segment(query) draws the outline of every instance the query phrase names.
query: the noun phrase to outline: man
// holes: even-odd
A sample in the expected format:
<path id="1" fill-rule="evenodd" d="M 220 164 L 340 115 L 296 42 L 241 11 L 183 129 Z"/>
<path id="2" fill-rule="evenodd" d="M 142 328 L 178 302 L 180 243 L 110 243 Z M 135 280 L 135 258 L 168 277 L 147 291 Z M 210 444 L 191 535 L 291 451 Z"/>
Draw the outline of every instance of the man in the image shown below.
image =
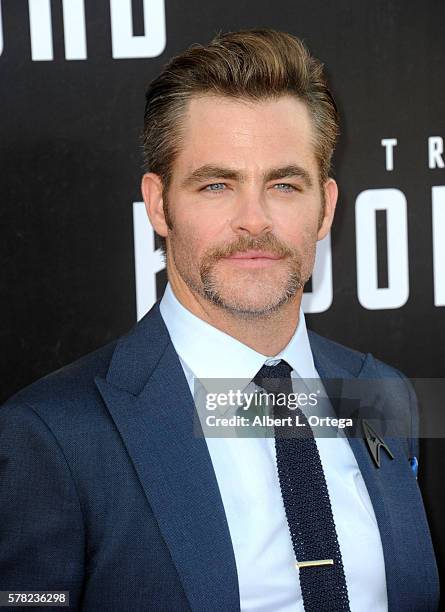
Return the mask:
<path id="1" fill-rule="evenodd" d="M 15 396 L 0 411 L 0 591 L 70 591 L 70 607 L 83 610 L 308 611 L 352 610 L 361 612 L 437 610 L 438 602 L 437 570 L 421 497 L 412 467 L 417 455 L 416 401 L 403 375 L 368 355 L 363 355 L 307 331 L 301 306 L 303 288 L 313 270 L 316 242 L 328 235 L 337 202 L 337 185 L 328 172 L 338 129 L 338 114 L 320 65 L 292 35 L 261 29 L 219 36 L 206 47 L 195 46 L 171 61 L 148 91 L 143 139 L 147 170 L 141 188 L 152 225 L 164 242 L 169 283 L 162 299 L 127 336 L 42 380 Z M 297 438 L 204 438 L 194 433 L 194 380 L 241 378 L 267 384 L 273 377 L 285 379 L 287 394 L 300 379 L 398 379 L 402 392 L 385 403 L 386 416 L 410 422 L 406 438 L 386 440 L 370 435 L 381 455 L 370 452 L 363 437 L 315 439 L 311 433 Z"/>

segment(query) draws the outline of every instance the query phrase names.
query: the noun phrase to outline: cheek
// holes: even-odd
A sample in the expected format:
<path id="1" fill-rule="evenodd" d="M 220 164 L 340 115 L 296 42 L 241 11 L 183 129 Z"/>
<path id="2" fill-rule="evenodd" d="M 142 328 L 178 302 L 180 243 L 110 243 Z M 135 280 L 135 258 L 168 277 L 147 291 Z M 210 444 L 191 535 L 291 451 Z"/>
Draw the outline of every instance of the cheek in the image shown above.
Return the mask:
<path id="1" fill-rule="evenodd" d="M 281 224 L 274 232 L 277 238 L 291 247 L 299 249 L 306 247 L 309 243 L 316 242 L 317 236 L 317 228 L 316 223 L 311 223 L 306 220 L 308 219 L 300 219 L 294 223 Z"/>
<path id="2" fill-rule="evenodd" d="M 173 239 L 182 244 L 188 251 L 193 249 L 195 257 L 199 257 L 199 254 L 214 246 L 224 241 L 224 228 L 228 223 L 215 211 L 203 211 L 197 204 L 188 206 L 187 202 L 183 202 L 180 210 L 176 206 L 172 216 L 173 224 L 171 234 Z"/>
<path id="3" fill-rule="evenodd" d="M 191 265 L 195 262 L 201 260 L 204 253 L 212 243 L 208 225 L 204 220 L 194 218 L 186 217 L 182 215 L 181 218 L 175 218 L 171 235 L 171 242 L 174 249 L 180 257 L 187 261 L 187 265 Z"/>

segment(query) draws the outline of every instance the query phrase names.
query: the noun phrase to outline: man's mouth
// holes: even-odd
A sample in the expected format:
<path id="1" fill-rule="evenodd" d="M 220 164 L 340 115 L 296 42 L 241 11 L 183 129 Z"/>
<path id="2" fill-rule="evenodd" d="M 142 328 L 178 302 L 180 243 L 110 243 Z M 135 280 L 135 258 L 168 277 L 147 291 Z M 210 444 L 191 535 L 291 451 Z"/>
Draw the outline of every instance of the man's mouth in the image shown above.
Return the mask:
<path id="1" fill-rule="evenodd" d="M 228 257 L 231 259 L 256 259 L 260 258 L 265 259 L 281 259 L 281 256 L 271 252 L 265 251 L 261 251 L 249 250 L 251 251 L 238 252 Z"/>
<path id="2" fill-rule="evenodd" d="M 269 266 L 282 259 L 283 257 L 272 252 L 268 251 L 261 251 L 249 250 L 251 251 L 237 252 L 222 259 L 239 266 L 255 268 Z"/>

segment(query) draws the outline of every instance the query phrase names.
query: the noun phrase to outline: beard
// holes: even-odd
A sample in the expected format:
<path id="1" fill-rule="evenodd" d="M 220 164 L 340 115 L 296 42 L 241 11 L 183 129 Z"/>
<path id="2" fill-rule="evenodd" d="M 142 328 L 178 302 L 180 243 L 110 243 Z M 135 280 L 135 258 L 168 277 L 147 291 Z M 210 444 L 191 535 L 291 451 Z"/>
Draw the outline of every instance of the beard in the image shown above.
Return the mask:
<path id="1" fill-rule="evenodd" d="M 175 240 L 173 230 L 170 242 L 174 262 L 179 274 L 190 290 L 198 294 L 214 305 L 235 316 L 250 319 L 270 316 L 277 312 L 281 307 L 293 299 L 309 279 L 311 275 L 315 258 L 316 237 L 305 233 L 301 251 L 282 242 L 270 233 L 257 238 L 249 236 L 240 236 L 235 242 L 215 247 L 206 251 L 197 267 L 193 255 L 193 240 Z M 235 269 L 223 260 L 227 257 L 250 250 L 267 251 L 282 258 L 275 265 L 262 269 Z"/>

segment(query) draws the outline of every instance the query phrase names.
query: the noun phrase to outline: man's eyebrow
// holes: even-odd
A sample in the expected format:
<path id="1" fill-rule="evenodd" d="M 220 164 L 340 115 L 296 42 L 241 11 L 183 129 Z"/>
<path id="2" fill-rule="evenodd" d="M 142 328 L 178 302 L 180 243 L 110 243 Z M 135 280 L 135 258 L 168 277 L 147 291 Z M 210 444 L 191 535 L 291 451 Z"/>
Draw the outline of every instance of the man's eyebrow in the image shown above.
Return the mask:
<path id="1" fill-rule="evenodd" d="M 237 170 L 230 168 L 210 164 L 199 167 L 186 176 L 180 185 L 183 187 L 188 187 L 198 183 L 213 179 L 222 179 L 233 180 L 241 182 L 245 180 L 245 175 Z M 281 167 L 272 168 L 264 172 L 263 177 L 264 182 L 288 178 L 297 178 L 302 179 L 305 184 L 308 188 L 312 187 L 313 182 L 309 172 L 300 166 L 293 164 Z"/>
<path id="2" fill-rule="evenodd" d="M 181 184 L 184 187 L 191 186 L 197 183 L 212 179 L 227 179 L 241 181 L 244 179 L 244 175 L 238 171 L 229 168 L 213 165 L 205 165 L 200 167 L 199 167 L 185 177 Z"/>
<path id="3" fill-rule="evenodd" d="M 309 172 L 300 166 L 293 164 L 283 167 L 273 168 L 265 172 L 264 177 L 265 182 L 287 178 L 297 178 L 302 179 L 308 189 L 313 186 L 313 182 Z"/>

